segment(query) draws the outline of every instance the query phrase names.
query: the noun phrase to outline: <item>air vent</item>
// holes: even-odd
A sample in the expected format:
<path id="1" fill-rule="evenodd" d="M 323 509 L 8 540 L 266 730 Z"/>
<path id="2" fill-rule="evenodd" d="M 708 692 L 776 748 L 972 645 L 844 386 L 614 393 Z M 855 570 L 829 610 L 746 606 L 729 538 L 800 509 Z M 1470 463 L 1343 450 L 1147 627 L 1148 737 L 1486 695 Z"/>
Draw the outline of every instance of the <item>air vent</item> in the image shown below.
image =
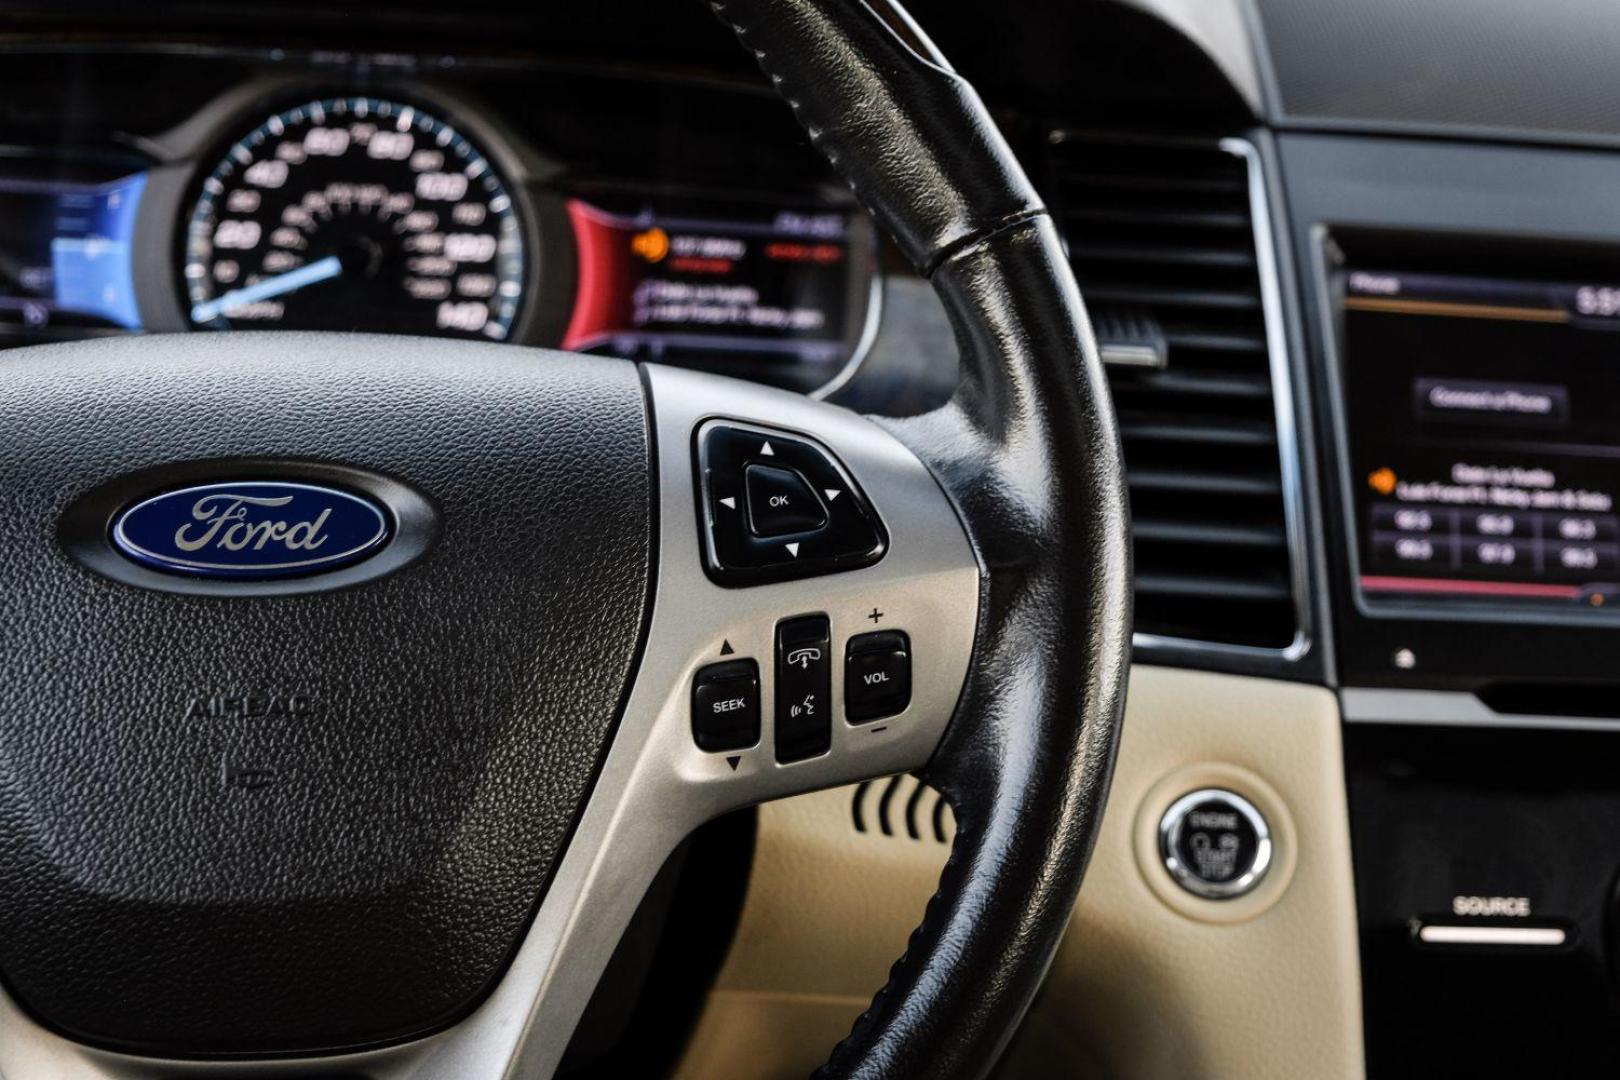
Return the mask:
<path id="1" fill-rule="evenodd" d="M 1046 196 L 1062 228 L 1106 358 L 1124 444 L 1135 528 L 1136 626 L 1140 633 L 1234 645 L 1281 649 L 1294 641 L 1299 623 L 1293 590 L 1273 386 L 1250 197 L 1248 160 L 1211 140 L 1166 140 L 1108 137 L 1062 132 L 1050 136 Z"/>
<path id="2" fill-rule="evenodd" d="M 852 792 L 852 811 L 854 827 L 859 832 L 948 844 L 956 831 L 949 805 L 938 791 L 907 775 L 897 775 L 884 780 L 862 782 Z"/>

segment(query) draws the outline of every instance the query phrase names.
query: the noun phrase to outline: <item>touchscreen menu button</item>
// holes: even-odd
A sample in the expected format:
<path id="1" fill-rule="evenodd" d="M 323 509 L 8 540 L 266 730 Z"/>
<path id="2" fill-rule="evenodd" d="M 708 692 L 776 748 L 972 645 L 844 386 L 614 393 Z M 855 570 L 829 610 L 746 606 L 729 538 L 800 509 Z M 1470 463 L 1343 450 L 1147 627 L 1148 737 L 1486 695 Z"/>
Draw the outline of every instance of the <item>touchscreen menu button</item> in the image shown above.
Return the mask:
<path id="1" fill-rule="evenodd" d="M 1615 519 L 1609 516 L 1564 514 L 1547 516 L 1546 538 L 1553 541 L 1588 543 L 1593 542 L 1616 542 L 1619 538 Z"/>
<path id="2" fill-rule="evenodd" d="M 1516 569 L 1531 571 L 1535 570 L 1536 552 L 1534 543 L 1489 538 L 1477 536 L 1466 537 L 1461 545 L 1462 567 L 1469 569 Z"/>
<path id="3" fill-rule="evenodd" d="M 1417 507 L 1383 503 L 1373 505 L 1374 530 L 1380 533 L 1392 532 L 1425 534 L 1451 531 L 1454 525 L 1455 511 L 1439 508 Z"/>
<path id="4" fill-rule="evenodd" d="M 1532 538 L 1535 533 L 1533 515 L 1495 510 L 1469 511 L 1462 514 L 1460 524 L 1463 531 L 1471 535 L 1491 539 Z"/>
<path id="5" fill-rule="evenodd" d="M 1547 545 L 1546 559 L 1549 567 L 1567 571 L 1593 572 L 1598 571 L 1613 571 L 1620 562 L 1620 549 L 1614 544 L 1554 544 Z"/>
<path id="6" fill-rule="evenodd" d="M 1375 556 L 1382 563 L 1409 565 L 1438 565 L 1448 568 L 1455 562 L 1452 538 L 1420 534 L 1415 535 L 1383 534 L 1376 537 Z"/>

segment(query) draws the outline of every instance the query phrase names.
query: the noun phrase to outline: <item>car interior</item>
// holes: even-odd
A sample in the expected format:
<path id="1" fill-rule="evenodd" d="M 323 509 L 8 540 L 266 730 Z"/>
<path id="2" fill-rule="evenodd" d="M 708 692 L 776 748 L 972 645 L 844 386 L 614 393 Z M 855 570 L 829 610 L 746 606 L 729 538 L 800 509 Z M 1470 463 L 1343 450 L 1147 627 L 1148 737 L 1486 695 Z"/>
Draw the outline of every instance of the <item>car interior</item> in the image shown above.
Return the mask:
<path id="1" fill-rule="evenodd" d="M 0 36 L 0 1072 L 6 1080 L 620 1080 L 1613 1077 L 1620 1063 L 1620 676 L 1620 372 L 1620 94 L 1620 19 L 1600 0 L 673 0 L 440 1 L 2 0 Z"/>

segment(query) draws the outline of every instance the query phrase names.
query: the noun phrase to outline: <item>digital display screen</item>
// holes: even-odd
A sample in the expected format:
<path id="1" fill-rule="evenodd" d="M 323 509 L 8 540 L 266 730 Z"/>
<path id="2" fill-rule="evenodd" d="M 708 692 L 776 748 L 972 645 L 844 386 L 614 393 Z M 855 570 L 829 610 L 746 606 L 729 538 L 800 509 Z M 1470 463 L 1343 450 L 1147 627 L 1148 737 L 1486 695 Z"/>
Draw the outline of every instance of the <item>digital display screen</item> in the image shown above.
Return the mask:
<path id="1" fill-rule="evenodd" d="M 688 199 L 617 206 L 610 200 L 571 199 L 566 205 L 579 258 L 576 298 L 562 345 L 563 349 L 645 359 L 666 359 L 757 374 L 762 366 L 789 364 L 819 369 L 826 378 L 850 359 L 866 320 L 873 269 L 873 236 L 864 218 L 846 211 L 739 204 L 712 207 Z"/>
<path id="2" fill-rule="evenodd" d="M 136 213 L 145 182 L 144 174 L 135 174 L 104 181 L 37 179 L 0 175 L 0 324 L 35 332 L 56 326 L 140 329 L 131 260 Z"/>
<path id="3" fill-rule="evenodd" d="M 1592 609 L 1620 602 L 1620 282 L 1559 282 L 1369 268 L 1347 270 L 1343 277 L 1343 360 L 1350 463 L 1350 491 L 1358 530 L 1359 586 L 1364 600 L 1429 600 Z"/>

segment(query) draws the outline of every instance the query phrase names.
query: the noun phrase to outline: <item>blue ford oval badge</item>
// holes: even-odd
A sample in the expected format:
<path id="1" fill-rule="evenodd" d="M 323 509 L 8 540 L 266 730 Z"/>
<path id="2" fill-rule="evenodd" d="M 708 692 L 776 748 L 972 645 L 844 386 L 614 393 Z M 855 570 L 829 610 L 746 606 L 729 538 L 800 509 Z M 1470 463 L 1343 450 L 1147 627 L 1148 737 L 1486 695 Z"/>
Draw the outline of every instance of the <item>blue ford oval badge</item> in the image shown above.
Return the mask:
<path id="1" fill-rule="evenodd" d="M 256 480 L 185 487 L 145 499 L 116 516 L 111 539 L 120 553 L 137 562 L 162 571 L 207 578 L 260 579 L 316 574 L 353 564 L 381 551 L 391 534 L 390 518 L 381 506 L 358 494 L 314 484 Z"/>

